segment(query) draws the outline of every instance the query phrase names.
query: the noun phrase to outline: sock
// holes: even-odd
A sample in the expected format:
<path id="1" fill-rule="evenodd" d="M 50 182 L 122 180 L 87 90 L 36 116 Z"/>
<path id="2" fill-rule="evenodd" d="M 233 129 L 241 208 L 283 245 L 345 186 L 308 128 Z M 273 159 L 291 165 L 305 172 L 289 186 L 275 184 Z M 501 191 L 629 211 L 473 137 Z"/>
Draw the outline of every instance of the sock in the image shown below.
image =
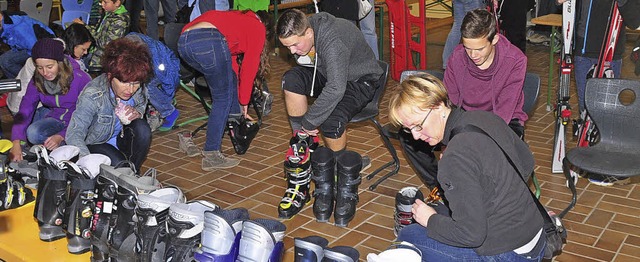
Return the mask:
<path id="1" fill-rule="evenodd" d="M 164 131 L 170 130 L 175 124 L 180 114 L 178 109 L 174 109 L 174 110 L 171 114 L 166 117 L 165 117 L 163 125 L 159 128 L 159 130 Z"/>
<path id="2" fill-rule="evenodd" d="M 295 116 L 289 116 L 289 121 L 293 131 L 300 130 L 302 129 L 302 121 L 303 117 L 301 116 L 293 117 Z"/>

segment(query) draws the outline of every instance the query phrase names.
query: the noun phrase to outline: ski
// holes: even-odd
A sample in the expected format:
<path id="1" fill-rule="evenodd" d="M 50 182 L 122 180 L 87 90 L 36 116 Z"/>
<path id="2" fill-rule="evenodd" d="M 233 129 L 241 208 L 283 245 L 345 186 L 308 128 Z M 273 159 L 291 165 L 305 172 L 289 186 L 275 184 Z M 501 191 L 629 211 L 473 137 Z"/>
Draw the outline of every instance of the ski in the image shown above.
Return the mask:
<path id="1" fill-rule="evenodd" d="M 559 85 L 557 89 L 556 120 L 556 125 L 554 141 L 554 147 L 552 163 L 552 173 L 562 173 L 562 164 L 566 151 L 566 127 L 571 116 L 571 109 L 569 103 L 570 94 L 569 93 L 571 72 L 573 71 L 572 49 L 573 35 L 575 16 L 575 0 L 570 0 L 563 3 L 563 22 L 562 26 L 563 46 L 562 56 L 560 61 L 561 65 L 560 68 Z"/>
<path id="2" fill-rule="evenodd" d="M 622 28 L 623 20 L 621 14 L 619 13 L 617 1 L 612 1 L 610 12 L 608 19 L 608 26 L 604 36 L 602 45 L 597 63 L 589 73 L 587 78 L 615 78 L 611 65 L 616 47 L 620 31 Z M 581 120 L 573 121 L 575 122 L 574 127 L 575 128 L 574 135 L 577 139 L 577 147 L 587 147 L 595 144 L 598 140 L 598 131 L 596 127 L 592 122 L 587 111 L 581 113 Z"/>

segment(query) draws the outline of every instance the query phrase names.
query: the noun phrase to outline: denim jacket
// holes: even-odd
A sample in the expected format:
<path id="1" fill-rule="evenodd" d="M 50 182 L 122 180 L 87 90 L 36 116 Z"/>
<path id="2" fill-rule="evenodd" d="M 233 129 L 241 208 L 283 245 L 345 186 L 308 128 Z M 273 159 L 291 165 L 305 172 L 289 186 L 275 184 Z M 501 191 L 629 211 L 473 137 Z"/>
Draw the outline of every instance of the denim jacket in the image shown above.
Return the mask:
<path id="1" fill-rule="evenodd" d="M 67 130 L 66 139 L 67 144 L 77 146 L 80 150 L 80 156 L 89 155 L 88 145 L 107 143 L 114 134 L 115 122 L 117 118 L 115 111 L 116 102 L 115 98 L 111 97 L 110 84 L 107 78 L 106 74 L 102 74 L 87 84 L 79 96 L 76 107 L 71 119 Z M 132 98 L 135 102 L 134 108 L 143 116 L 148 101 L 144 94 L 142 87 L 136 91 Z"/>

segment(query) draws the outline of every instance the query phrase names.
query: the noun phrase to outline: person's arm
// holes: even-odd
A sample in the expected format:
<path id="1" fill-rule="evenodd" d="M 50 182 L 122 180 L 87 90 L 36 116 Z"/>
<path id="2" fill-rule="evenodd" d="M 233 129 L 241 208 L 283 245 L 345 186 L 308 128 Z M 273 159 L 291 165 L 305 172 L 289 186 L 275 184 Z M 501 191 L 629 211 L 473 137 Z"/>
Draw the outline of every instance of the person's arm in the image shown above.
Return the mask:
<path id="1" fill-rule="evenodd" d="M 27 141 L 26 131 L 32 120 L 39 101 L 38 91 L 32 81 L 30 81 L 26 89 L 28 89 L 23 97 L 18 111 L 14 118 L 11 135 L 13 142 L 13 146 L 10 152 L 10 157 L 12 161 L 18 161 L 22 160 L 22 150 L 20 145 L 22 141 Z"/>
<path id="2" fill-rule="evenodd" d="M 524 55 L 521 60 L 517 61 L 514 65 L 508 64 L 512 71 L 499 72 L 502 74 L 508 74 L 509 77 L 506 79 L 502 87 L 495 86 L 491 88 L 495 90 L 493 102 L 493 113 L 497 115 L 507 123 L 509 123 L 513 118 L 515 110 L 522 110 L 517 108 L 519 100 L 521 100 L 523 96 L 523 87 L 526 74 L 526 69 L 527 59 Z"/>
<path id="3" fill-rule="evenodd" d="M 94 118 L 97 115 L 99 103 L 91 98 L 91 94 L 83 91 L 78 98 L 76 109 L 72 115 L 65 138 L 67 144 L 77 146 L 80 150 L 80 156 L 84 156 L 90 154 L 90 152 L 85 142 L 85 140 Z"/>
<path id="4" fill-rule="evenodd" d="M 325 48 L 324 52 L 317 53 L 316 59 L 320 59 L 318 64 L 322 64 L 326 65 L 327 82 L 322 89 L 322 93 L 319 96 L 309 108 L 307 112 L 303 117 L 302 123 L 304 130 L 314 130 L 324 122 L 330 115 L 338 104 L 342 99 L 347 88 L 349 59 L 351 51 L 340 41 L 325 44 L 330 48 Z"/>
<path id="5" fill-rule="evenodd" d="M 453 58 L 457 56 L 456 53 L 459 50 L 456 48 L 451 56 L 447 64 L 447 70 L 445 70 L 444 75 L 443 83 L 447 91 L 449 99 L 453 105 L 461 106 L 461 95 L 460 88 L 457 81 L 456 76 L 461 77 L 461 73 L 459 69 L 465 70 L 463 65 L 458 62 L 459 61 Z"/>
<path id="6" fill-rule="evenodd" d="M 480 161 L 484 148 L 489 146 L 494 142 L 487 137 L 480 134 L 459 134 L 448 146 L 447 150 L 439 163 L 438 181 L 442 186 L 451 211 L 452 217 L 437 214 L 429 217 L 427 226 L 429 237 L 448 245 L 473 248 L 481 246 L 486 238 L 488 230 L 488 216 L 484 208 L 486 199 L 480 180 L 482 170 Z"/>

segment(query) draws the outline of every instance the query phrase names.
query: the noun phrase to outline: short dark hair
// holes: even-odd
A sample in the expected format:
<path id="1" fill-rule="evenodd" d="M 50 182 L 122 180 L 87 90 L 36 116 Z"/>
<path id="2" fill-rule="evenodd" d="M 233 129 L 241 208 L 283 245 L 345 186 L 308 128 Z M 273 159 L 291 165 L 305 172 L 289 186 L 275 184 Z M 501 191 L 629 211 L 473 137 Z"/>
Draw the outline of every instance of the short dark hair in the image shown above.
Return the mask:
<path id="1" fill-rule="evenodd" d="M 79 59 L 79 57 L 74 57 L 74 50 L 75 46 L 81 45 L 87 42 L 91 42 L 92 46 L 95 42 L 95 40 L 89 31 L 84 24 L 73 23 L 67 27 L 64 31 L 62 38 L 65 43 L 65 53 L 71 56 L 76 59 Z"/>
<path id="2" fill-rule="evenodd" d="M 151 56 L 148 47 L 143 43 L 126 38 L 120 38 L 111 41 L 106 45 L 101 62 L 104 73 L 110 74 L 110 80 L 116 78 L 122 82 L 139 82 L 144 83 L 148 81 L 153 75 L 151 63 Z"/>
<path id="3" fill-rule="evenodd" d="M 464 18 L 461 27 L 461 34 L 463 38 L 474 39 L 486 37 L 491 42 L 494 38 L 497 32 L 496 29 L 496 24 L 495 17 L 489 12 L 485 9 L 475 9 L 467 13 Z"/>
<path id="4" fill-rule="evenodd" d="M 309 22 L 305 13 L 297 9 L 290 9 L 282 13 L 278 20 L 276 28 L 276 32 L 279 38 L 285 38 L 296 35 L 301 36 L 303 35 L 307 28 L 311 28 Z"/>

